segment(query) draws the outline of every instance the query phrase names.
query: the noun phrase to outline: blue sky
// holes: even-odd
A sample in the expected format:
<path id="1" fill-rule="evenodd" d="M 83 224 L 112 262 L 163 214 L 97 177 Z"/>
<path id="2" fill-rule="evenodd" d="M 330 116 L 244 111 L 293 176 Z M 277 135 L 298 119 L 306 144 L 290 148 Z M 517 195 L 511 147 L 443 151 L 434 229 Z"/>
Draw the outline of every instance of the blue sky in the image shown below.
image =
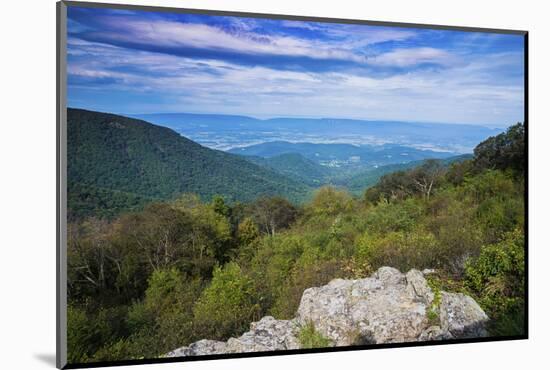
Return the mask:
<path id="1" fill-rule="evenodd" d="M 284 116 L 326 117 L 483 124 L 504 127 L 524 119 L 523 36 L 468 32 L 278 20 L 73 7 L 68 7 L 68 106 L 125 114 L 172 112 L 239 114 L 263 118 Z"/>

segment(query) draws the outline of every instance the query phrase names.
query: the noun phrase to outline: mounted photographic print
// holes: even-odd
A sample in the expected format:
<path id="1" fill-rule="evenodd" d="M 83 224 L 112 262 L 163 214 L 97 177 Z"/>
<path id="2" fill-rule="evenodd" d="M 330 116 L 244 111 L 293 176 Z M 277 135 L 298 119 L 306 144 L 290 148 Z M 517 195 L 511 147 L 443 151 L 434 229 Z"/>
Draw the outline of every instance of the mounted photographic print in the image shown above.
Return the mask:
<path id="1" fill-rule="evenodd" d="M 527 339 L 527 32 L 367 21 L 74 2 L 60 2 L 58 14 L 58 368 L 151 363 L 515 339 Z"/>

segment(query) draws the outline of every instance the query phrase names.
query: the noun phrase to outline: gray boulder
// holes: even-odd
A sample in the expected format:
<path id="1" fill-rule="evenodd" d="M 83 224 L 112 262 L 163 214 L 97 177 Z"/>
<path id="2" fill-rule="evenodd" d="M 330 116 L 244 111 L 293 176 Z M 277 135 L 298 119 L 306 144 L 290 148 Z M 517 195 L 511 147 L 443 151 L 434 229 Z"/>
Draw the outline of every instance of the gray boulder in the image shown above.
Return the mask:
<path id="1" fill-rule="evenodd" d="M 259 321 L 251 324 L 250 330 L 237 338 L 230 338 L 227 342 L 227 352 L 232 353 L 271 351 L 281 350 L 298 349 L 299 345 L 297 337 L 300 328 L 294 320 L 277 320 L 270 316 L 266 316 Z"/>
<path id="2" fill-rule="evenodd" d="M 226 346 L 227 348 L 226 342 L 211 340 L 204 339 L 193 343 L 186 347 L 182 347 L 168 353 L 164 357 L 179 357 L 190 356 L 205 355 L 227 353 Z"/>
<path id="3" fill-rule="evenodd" d="M 392 267 L 382 267 L 371 276 L 363 279 L 352 280 L 336 279 L 323 286 L 309 288 L 304 291 L 295 318 L 291 320 L 278 320 L 270 316 L 263 317 L 260 321 L 252 323 L 249 331 L 236 338 L 231 338 L 226 342 L 202 340 L 168 353 L 169 357 L 232 353 L 257 352 L 297 349 L 301 346 L 298 339 L 301 328 L 307 325 L 313 325 L 316 331 L 328 339 L 333 346 L 409 342 L 478 337 L 486 336 L 485 326 L 489 318 L 471 297 L 458 293 L 440 292 L 441 296 L 439 307 L 434 306 L 434 294 L 427 283 L 423 272 L 414 269 L 405 274 Z M 437 321 L 427 319 L 430 311 L 436 312 Z"/>
<path id="4" fill-rule="evenodd" d="M 303 294 L 297 314 L 297 319 L 301 326 L 311 322 L 321 334 L 333 341 L 336 346 L 344 346 L 357 344 L 407 342 L 416 340 L 428 324 L 426 313 L 433 299 L 433 295 L 421 272 L 412 269 L 406 276 L 394 268 L 382 267 L 372 277 L 356 280 L 334 280 L 322 287 L 307 289 Z"/>
<path id="5" fill-rule="evenodd" d="M 484 311 L 480 307 L 471 297 L 460 293 L 453 293 L 441 292 L 440 316 L 441 326 L 442 330 L 450 333 L 455 338 L 464 338 L 483 337 L 488 335 L 485 328 L 488 318 Z"/>

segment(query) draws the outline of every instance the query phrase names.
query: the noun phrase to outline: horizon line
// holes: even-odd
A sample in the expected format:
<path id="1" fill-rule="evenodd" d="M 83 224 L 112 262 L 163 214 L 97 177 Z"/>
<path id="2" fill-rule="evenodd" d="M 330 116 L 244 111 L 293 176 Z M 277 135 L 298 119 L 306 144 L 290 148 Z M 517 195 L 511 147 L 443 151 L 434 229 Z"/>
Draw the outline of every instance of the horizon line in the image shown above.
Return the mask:
<path id="1" fill-rule="evenodd" d="M 474 126 L 483 127 L 491 129 L 505 129 L 519 122 L 525 122 L 520 120 L 507 124 L 470 123 L 451 122 L 431 121 L 418 121 L 414 120 L 408 121 L 392 119 L 391 118 L 385 119 L 354 118 L 342 117 L 325 117 L 301 115 L 287 115 L 261 116 L 245 114 L 208 113 L 198 113 L 186 111 L 174 112 L 175 111 L 167 112 L 139 113 L 115 112 L 103 112 L 88 108 L 83 108 L 71 106 L 67 106 L 68 109 L 80 109 L 104 113 L 109 113 L 134 118 L 137 116 L 160 115 L 176 115 L 180 114 L 201 115 L 219 116 L 242 117 L 249 118 L 261 121 L 267 121 L 277 119 L 298 119 L 321 120 L 347 120 L 352 121 L 375 122 L 398 123 L 423 124 L 438 125 L 453 125 Z"/>

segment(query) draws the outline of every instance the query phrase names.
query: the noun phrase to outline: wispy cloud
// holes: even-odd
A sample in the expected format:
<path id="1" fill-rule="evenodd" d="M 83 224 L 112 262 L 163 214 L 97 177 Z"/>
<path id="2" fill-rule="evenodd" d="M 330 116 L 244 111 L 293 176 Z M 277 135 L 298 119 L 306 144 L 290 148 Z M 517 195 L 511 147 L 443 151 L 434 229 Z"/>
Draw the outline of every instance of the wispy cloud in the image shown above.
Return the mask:
<path id="1" fill-rule="evenodd" d="M 74 36 L 87 40 L 119 46 L 178 55 L 192 55 L 196 52 L 198 57 L 224 57 L 224 53 L 231 53 L 266 56 L 281 56 L 354 62 L 360 64 L 367 63 L 368 46 L 379 43 L 402 41 L 414 37 L 415 33 L 411 31 L 367 26 L 326 24 L 291 21 L 284 21 L 279 23 L 287 28 L 286 32 L 258 32 L 258 21 L 241 18 L 233 18 L 230 23 L 232 27 L 222 27 L 208 24 L 184 22 L 154 18 L 148 19 L 116 14 L 108 14 L 102 18 L 100 23 L 101 29 L 89 29 L 79 32 L 75 32 Z M 293 28 L 304 28 L 315 32 L 301 37 L 288 35 Z M 435 55 L 437 50 L 432 50 L 431 54 L 425 52 L 421 62 L 429 62 L 430 55 L 434 55 L 432 62 L 437 63 L 439 55 Z M 390 66 L 392 58 L 385 58 L 380 62 Z M 216 51 L 216 54 L 200 52 L 202 50 Z M 396 66 L 400 66 L 403 60 L 398 60 Z"/>
<path id="2" fill-rule="evenodd" d="M 176 16 L 157 13 L 133 12 L 112 13 L 106 10 L 70 8 L 68 49 L 69 103 L 107 111 L 133 113 L 172 111 L 244 114 L 259 116 L 280 116 L 291 115 L 498 124 L 503 126 L 523 118 L 523 52 L 521 40 L 516 36 L 497 36 L 451 31 L 433 31 L 369 26 L 205 16 Z"/>
<path id="3" fill-rule="evenodd" d="M 418 48 L 406 48 L 393 50 L 389 52 L 377 55 L 371 58 L 368 62 L 375 65 L 405 67 L 414 66 L 420 64 L 435 64 L 449 66 L 458 62 L 457 57 L 444 50 L 427 47 L 420 47 Z"/>

